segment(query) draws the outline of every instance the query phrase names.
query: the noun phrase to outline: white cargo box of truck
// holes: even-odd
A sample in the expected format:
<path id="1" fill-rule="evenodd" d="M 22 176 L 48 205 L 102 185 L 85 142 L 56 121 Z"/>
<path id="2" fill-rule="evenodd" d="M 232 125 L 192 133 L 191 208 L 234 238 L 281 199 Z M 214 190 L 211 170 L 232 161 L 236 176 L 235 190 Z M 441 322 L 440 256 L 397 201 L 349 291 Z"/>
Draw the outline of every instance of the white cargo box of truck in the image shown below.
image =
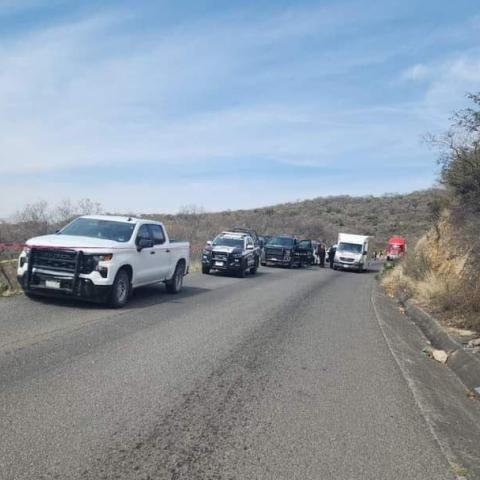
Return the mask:
<path id="1" fill-rule="evenodd" d="M 370 262 L 369 241 L 371 237 L 365 235 L 361 235 L 342 233 L 338 234 L 337 248 L 334 259 L 334 269 L 342 269 L 355 270 L 363 272 L 367 270 Z"/>

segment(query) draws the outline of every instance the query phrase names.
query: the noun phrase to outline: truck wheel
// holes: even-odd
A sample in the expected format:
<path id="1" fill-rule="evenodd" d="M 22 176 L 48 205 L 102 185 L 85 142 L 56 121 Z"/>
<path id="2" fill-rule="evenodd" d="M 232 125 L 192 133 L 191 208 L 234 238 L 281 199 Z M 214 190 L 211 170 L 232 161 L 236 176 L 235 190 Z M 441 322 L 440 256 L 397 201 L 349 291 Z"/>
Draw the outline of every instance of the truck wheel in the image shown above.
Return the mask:
<path id="1" fill-rule="evenodd" d="M 253 275 L 256 274 L 257 270 L 258 270 L 259 264 L 258 260 L 256 260 L 254 266 L 250 268 L 249 272 Z"/>
<path id="2" fill-rule="evenodd" d="M 23 291 L 24 295 L 28 298 L 32 300 L 37 300 L 38 298 L 39 297 L 30 291 Z"/>
<path id="3" fill-rule="evenodd" d="M 245 278 L 247 273 L 247 266 L 245 261 L 243 259 L 242 261 L 241 268 L 239 272 L 239 277 L 241 278 Z"/>
<path id="4" fill-rule="evenodd" d="M 175 271 L 171 279 L 166 282 L 166 286 L 167 292 L 174 294 L 179 293 L 183 285 L 184 271 L 184 266 L 182 263 L 178 263 L 176 267 Z"/>
<path id="5" fill-rule="evenodd" d="M 114 308 L 121 308 L 126 305 L 129 299 L 131 291 L 131 285 L 130 278 L 126 270 L 122 269 L 117 273 L 111 289 L 109 301 L 110 306 Z"/>
<path id="6" fill-rule="evenodd" d="M 210 267 L 203 265 L 202 266 L 202 274 L 209 274 L 210 272 Z"/>

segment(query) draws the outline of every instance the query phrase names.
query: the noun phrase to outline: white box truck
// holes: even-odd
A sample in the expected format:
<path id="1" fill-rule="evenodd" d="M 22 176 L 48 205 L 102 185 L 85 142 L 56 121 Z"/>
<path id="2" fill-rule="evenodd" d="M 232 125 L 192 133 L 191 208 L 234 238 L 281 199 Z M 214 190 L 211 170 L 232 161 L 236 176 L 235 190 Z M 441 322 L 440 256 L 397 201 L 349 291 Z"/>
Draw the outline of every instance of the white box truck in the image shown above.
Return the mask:
<path id="1" fill-rule="evenodd" d="M 335 270 L 340 269 L 356 270 L 362 272 L 366 271 L 369 267 L 370 258 L 371 258 L 369 250 L 369 236 L 343 233 L 339 233 L 333 267 Z"/>

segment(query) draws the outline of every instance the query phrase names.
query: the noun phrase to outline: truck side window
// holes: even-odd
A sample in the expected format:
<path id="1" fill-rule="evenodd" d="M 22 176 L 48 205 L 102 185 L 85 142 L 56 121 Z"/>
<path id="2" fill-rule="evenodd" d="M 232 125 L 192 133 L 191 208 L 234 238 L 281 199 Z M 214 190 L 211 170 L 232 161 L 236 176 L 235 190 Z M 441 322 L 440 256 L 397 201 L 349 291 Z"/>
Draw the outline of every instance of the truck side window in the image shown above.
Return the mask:
<path id="1" fill-rule="evenodd" d="M 141 239 L 151 239 L 152 237 L 149 230 L 147 225 L 145 224 L 143 225 L 141 225 L 138 231 L 136 239 L 137 246 L 140 240 Z"/>
<path id="2" fill-rule="evenodd" d="M 164 243 L 165 243 L 165 235 L 161 226 L 156 224 L 150 224 L 149 227 L 150 227 L 150 231 L 152 235 L 154 241 L 154 245 L 160 245 Z"/>

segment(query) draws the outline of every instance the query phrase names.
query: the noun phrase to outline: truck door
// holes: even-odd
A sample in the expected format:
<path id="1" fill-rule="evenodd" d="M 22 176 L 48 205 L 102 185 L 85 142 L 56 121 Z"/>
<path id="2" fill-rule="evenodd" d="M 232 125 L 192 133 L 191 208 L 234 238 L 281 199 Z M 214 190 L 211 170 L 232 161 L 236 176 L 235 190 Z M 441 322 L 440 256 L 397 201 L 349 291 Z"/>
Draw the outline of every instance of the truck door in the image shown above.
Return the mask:
<path id="1" fill-rule="evenodd" d="M 363 250 L 362 254 L 364 254 L 363 257 L 364 268 L 367 269 L 369 268 L 370 258 L 369 246 L 368 241 L 365 241 L 363 246 Z"/>
<path id="2" fill-rule="evenodd" d="M 152 247 L 143 248 L 142 250 L 136 253 L 136 258 L 134 274 L 134 283 L 137 285 L 151 283 L 155 277 L 155 258 L 154 260 L 155 252 L 153 246 L 153 239 L 147 225 L 140 225 L 135 241 L 137 248 L 139 245 L 141 240 L 150 240 Z"/>
<path id="3" fill-rule="evenodd" d="M 172 270 L 172 253 L 170 247 L 166 243 L 166 237 L 161 225 L 155 224 L 149 224 L 149 228 L 154 241 L 155 261 L 155 276 L 154 280 L 162 281 L 171 276 Z"/>
<path id="4" fill-rule="evenodd" d="M 247 265 L 250 267 L 254 266 L 256 262 L 255 261 L 255 248 L 254 243 L 251 237 L 246 237 L 245 244 L 246 255 L 247 261 Z"/>

